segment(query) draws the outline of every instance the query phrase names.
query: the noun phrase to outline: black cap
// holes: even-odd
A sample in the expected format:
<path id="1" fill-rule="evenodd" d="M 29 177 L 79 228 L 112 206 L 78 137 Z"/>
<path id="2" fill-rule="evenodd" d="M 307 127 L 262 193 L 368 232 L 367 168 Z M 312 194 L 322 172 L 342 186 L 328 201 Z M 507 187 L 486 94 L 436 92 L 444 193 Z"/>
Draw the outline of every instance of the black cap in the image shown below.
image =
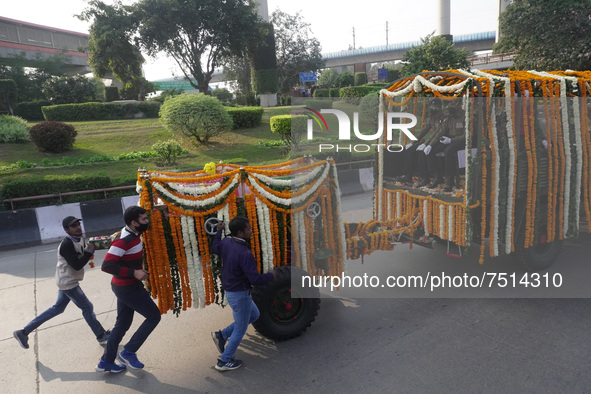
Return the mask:
<path id="1" fill-rule="evenodd" d="M 63 228 L 67 228 L 79 221 L 81 221 L 82 220 L 73 216 L 66 216 L 68 217 L 64 218 L 62 222 Z"/>

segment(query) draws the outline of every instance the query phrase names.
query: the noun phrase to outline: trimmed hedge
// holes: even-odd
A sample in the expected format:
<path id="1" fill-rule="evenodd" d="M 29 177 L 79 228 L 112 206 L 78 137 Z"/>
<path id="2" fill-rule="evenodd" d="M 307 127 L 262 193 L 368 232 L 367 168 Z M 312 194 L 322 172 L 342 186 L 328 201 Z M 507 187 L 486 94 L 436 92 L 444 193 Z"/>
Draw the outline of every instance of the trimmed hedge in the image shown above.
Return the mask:
<path id="1" fill-rule="evenodd" d="M 65 104 L 41 107 L 45 119 L 51 121 L 77 121 L 100 120 L 127 119 L 132 118 L 157 118 L 161 103 L 153 102 L 123 103 L 112 103 L 88 102 L 90 103 L 70 104 Z"/>
<path id="2" fill-rule="evenodd" d="M 330 97 L 330 90 L 328 89 L 316 89 L 313 94 L 313 97 Z"/>
<path id="3" fill-rule="evenodd" d="M 340 89 L 342 88 L 330 88 L 329 91 L 329 97 L 334 98 L 339 98 L 340 96 Z"/>
<path id="4" fill-rule="evenodd" d="M 305 106 L 314 110 L 319 111 L 322 109 L 332 109 L 332 105 L 333 103 L 331 99 L 309 99 L 305 101 Z"/>
<path id="5" fill-rule="evenodd" d="M 260 126 L 264 112 L 264 108 L 251 106 L 249 107 L 226 107 L 228 113 L 231 117 L 233 121 L 233 129 L 250 128 Z"/>
<path id="6" fill-rule="evenodd" d="M 349 87 L 345 87 L 340 89 L 340 97 L 344 98 L 345 102 L 351 104 L 358 105 L 362 97 L 363 97 L 370 93 L 381 90 L 383 88 L 380 86 L 353 86 Z"/>
<path id="7" fill-rule="evenodd" d="M 37 121 L 44 120 L 44 119 L 41 107 L 45 106 L 49 106 L 52 104 L 46 100 L 41 101 L 24 102 L 18 103 L 15 107 L 14 112 L 16 116 L 19 116 L 29 121 Z"/>

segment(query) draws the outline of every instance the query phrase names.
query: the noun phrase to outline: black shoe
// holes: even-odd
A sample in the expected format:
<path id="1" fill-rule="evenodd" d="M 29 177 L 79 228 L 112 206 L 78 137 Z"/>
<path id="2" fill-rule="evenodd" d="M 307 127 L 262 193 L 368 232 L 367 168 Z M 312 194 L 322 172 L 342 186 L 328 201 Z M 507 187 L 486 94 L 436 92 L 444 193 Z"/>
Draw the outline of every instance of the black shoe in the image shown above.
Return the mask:
<path id="1" fill-rule="evenodd" d="M 24 330 L 18 330 L 13 332 L 13 334 L 15 338 L 24 349 L 28 349 L 29 348 L 28 341 L 28 336 L 25 332 Z"/>
<path id="2" fill-rule="evenodd" d="M 429 183 L 429 179 L 427 178 L 421 178 L 418 184 L 417 183 L 417 187 L 423 187 L 428 185 Z"/>
<path id="3" fill-rule="evenodd" d="M 442 190 L 445 192 L 452 192 L 454 187 L 454 182 L 452 177 L 451 180 L 448 180 L 444 189 Z"/>
<path id="4" fill-rule="evenodd" d="M 432 183 L 427 187 L 432 188 L 434 188 L 439 185 L 443 183 L 443 178 L 439 176 L 436 176 Z"/>

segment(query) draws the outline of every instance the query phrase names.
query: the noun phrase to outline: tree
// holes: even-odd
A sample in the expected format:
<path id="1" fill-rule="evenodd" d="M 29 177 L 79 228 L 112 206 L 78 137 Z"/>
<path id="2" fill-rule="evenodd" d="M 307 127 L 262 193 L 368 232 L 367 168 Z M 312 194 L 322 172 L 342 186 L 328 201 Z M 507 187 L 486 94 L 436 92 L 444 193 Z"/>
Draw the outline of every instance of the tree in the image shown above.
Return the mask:
<path id="1" fill-rule="evenodd" d="M 93 101 L 97 101 L 97 86 L 95 81 L 79 74 L 74 76 L 54 77 L 47 80 L 43 85 L 43 92 L 46 98 L 54 104 L 79 103 Z"/>
<path id="2" fill-rule="evenodd" d="M 141 22 L 138 31 L 138 40 L 150 56 L 155 55 L 159 52 L 163 52 L 174 60 L 190 83 L 201 92 L 209 94 L 208 89 L 214 70 L 232 55 L 247 55 L 259 43 L 264 35 L 261 20 L 257 14 L 254 2 L 247 0 L 202 0 L 198 1 L 182 0 L 141 0 L 135 5 L 138 18 Z"/>
<path id="3" fill-rule="evenodd" d="M 463 48 L 459 49 L 455 48 L 452 42 L 441 36 L 436 36 L 432 33 L 421 39 L 421 45 L 413 47 L 406 52 L 402 59 L 403 65 L 401 71 L 402 76 L 416 74 L 426 70 L 430 71 L 465 68 L 469 67 L 469 62 L 467 59 L 470 53 Z"/>
<path id="4" fill-rule="evenodd" d="M 294 15 L 290 15 L 276 9 L 272 14 L 270 19 L 275 31 L 275 36 L 279 92 L 285 93 L 290 91 L 295 86 L 299 84 L 299 72 L 314 72 L 324 67 L 324 60 L 322 59 L 320 42 L 314 37 L 308 23 L 305 23 L 299 12 Z"/>
<path id="5" fill-rule="evenodd" d="M 44 100 L 44 96 L 42 92 L 42 86 L 45 81 L 53 76 L 60 76 L 65 75 L 65 66 L 69 61 L 69 57 L 62 54 L 54 55 L 50 57 L 43 57 L 39 54 L 35 59 L 27 59 L 24 52 L 3 60 L 3 64 L 0 67 L 0 79 L 10 79 L 14 80 L 17 86 L 18 96 L 18 102 L 40 100 Z"/>
<path id="6" fill-rule="evenodd" d="M 93 21 L 89 30 L 90 36 L 87 49 L 89 53 L 88 63 L 93 69 L 95 75 L 102 78 L 110 72 L 124 84 L 131 83 L 135 80 L 142 77 L 142 66 L 145 60 L 138 45 L 134 43 L 134 35 L 138 27 L 139 21 L 133 6 L 126 6 L 117 1 L 114 5 L 108 5 L 99 0 L 89 0 L 89 7 L 76 17 L 82 20 Z"/>
<path id="7" fill-rule="evenodd" d="M 329 88 L 330 87 L 332 87 L 335 81 L 338 76 L 338 72 L 334 69 L 326 69 L 321 72 L 321 73 L 318 79 L 318 85 Z"/>
<path id="8" fill-rule="evenodd" d="M 194 138 L 197 143 L 207 143 L 210 138 L 231 130 L 233 123 L 232 119 L 225 108 L 217 98 L 201 94 L 183 94 L 167 99 L 162 105 L 160 111 L 160 116 L 161 120 L 168 129 L 174 132 L 180 132 L 190 138 Z"/>
<path id="9" fill-rule="evenodd" d="M 591 70 L 591 0 L 514 0 L 500 16 L 500 28 L 501 38 L 494 48 L 495 53 L 517 51 L 517 56 L 513 59 L 515 68 L 520 69 L 562 70 L 570 69 L 575 70 Z"/>
<path id="10" fill-rule="evenodd" d="M 233 88 L 237 90 L 242 94 L 246 94 L 252 92 L 251 77 L 251 62 L 247 57 L 241 56 L 229 59 L 225 62 L 223 72 L 229 80 L 234 80 Z"/>

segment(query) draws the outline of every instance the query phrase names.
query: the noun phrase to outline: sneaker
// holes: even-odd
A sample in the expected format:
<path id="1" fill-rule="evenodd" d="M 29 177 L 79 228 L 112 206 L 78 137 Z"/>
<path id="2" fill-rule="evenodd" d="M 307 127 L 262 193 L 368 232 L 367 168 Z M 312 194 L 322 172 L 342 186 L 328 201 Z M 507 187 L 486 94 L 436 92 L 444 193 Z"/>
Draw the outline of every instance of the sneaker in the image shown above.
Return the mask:
<path id="1" fill-rule="evenodd" d="M 129 367 L 133 369 L 140 369 L 144 368 L 144 364 L 140 362 L 137 358 L 136 354 L 124 350 L 117 355 L 118 359 L 123 362 Z"/>
<path id="2" fill-rule="evenodd" d="M 97 339 L 100 345 L 103 346 L 107 344 L 111 331 L 109 330 L 107 330 L 101 337 Z"/>
<path id="3" fill-rule="evenodd" d="M 28 341 L 28 336 L 25 332 L 24 330 L 18 330 L 13 332 L 13 335 L 15 338 L 19 343 L 22 348 L 27 349 L 29 348 Z"/>
<path id="4" fill-rule="evenodd" d="M 227 371 L 236 369 L 240 367 L 244 363 L 240 360 L 237 360 L 233 358 L 229 361 L 224 363 L 221 359 L 218 359 L 218 361 L 214 368 L 219 371 Z"/>
<path id="5" fill-rule="evenodd" d="M 95 369 L 98 372 L 105 372 L 118 373 L 124 371 L 127 367 L 124 365 L 114 363 L 110 363 L 106 362 L 101 359 L 99 363 Z"/>
<path id="6" fill-rule="evenodd" d="M 216 332 L 211 332 L 211 335 L 216 347 L 220 354 L 224 352 L 226 341 L 223 337 L 221 330 Z"/>

